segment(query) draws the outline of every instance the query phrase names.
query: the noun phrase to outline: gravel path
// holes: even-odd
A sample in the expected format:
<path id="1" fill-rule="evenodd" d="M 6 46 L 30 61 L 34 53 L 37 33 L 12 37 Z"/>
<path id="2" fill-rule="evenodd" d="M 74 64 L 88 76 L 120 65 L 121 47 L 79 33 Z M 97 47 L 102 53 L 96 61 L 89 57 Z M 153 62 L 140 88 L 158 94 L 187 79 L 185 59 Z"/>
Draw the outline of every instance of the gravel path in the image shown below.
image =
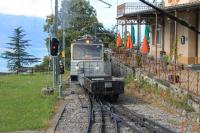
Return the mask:
<path id="1" fill-rule="evenodd" d="M 87 126 L 88 120 L 87 112 L 87 108 L 82 108 L 82 106 L 87 106 L 87 98 L 86 98 L 83 90 L 77 85 L 73 85 L 68 88 L 66 92 L 65 102 L 66 104 L 62 115 L 56 128 L 56 133 L 77 133 L 84 132 Z"/>

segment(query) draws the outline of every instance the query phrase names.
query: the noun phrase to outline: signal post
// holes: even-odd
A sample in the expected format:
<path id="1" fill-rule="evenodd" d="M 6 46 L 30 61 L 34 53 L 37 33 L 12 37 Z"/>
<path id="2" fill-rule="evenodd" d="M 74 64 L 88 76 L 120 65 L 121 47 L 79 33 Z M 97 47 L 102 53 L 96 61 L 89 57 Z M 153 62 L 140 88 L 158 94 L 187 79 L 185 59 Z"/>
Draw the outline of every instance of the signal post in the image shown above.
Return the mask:
<path id="1" fill-rule="evenodd" d="M 50 42 L 50 53 L 52 57 L 53 62 L 52 66 L 53 64 L 53 88 L 55 91 L 56 87 L 56 81 L 57 73 L 56 66 L 57 62 L 56 64 L 57 61 L 56 61 L 58 54 L 59 41 L 55 38 L 52 38 Z"/>

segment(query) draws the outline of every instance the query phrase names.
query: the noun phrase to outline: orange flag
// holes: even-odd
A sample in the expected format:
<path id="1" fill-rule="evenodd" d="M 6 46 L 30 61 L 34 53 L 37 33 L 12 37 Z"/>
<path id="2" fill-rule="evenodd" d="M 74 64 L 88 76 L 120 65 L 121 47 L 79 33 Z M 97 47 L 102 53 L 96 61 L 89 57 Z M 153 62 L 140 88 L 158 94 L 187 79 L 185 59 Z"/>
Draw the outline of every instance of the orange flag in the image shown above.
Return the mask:
<path id="1" fill-rule="evenodd" d="M 132 49 L 133 47 L 131 36 L 129 33 L 127 42 L 126 47 L 127 48 L 128 48 Z"/>
<path id="2" fill-rule="evenodd" d="M 129 35 L 130 39 L 129 48 L 132 49 L 133 47 L 132 39 L 131 35 Z"/>
<path id="3" fill-rule="evenodd" d="M 117 35 L 116 46 L 119 47 L 121 46 L 121 39 L 119 31 Z"/>
<path id="4" fill-rule="evenodd" d="M 140 50 L 142 54 L 147 54 L 149 52 L 147 40 L 145 35 L 143 42 L 141 50 Z"/>

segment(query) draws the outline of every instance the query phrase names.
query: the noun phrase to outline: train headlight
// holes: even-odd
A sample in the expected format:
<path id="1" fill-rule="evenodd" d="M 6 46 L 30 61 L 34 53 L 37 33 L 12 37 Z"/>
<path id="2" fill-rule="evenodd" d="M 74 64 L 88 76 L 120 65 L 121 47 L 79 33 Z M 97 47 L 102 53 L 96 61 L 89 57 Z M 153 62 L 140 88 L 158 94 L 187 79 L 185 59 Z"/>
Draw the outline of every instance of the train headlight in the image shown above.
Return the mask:
<path id="1" fill-rule="evenodd" d="M 86 43 L 89 44 L 90 42 L 90 40 L 86 40 Z"/>
<path id="2" fill-rule="evenodd" d="M 99 66 L 98 65 L 94 68 L 97 70 L 99 70 Z"/>
<path id="3" fill-rule="evenodd" d="M 78 64 L 77 66 L 76 64 L 75 69 L 78 70 L 79 68 Z"/>

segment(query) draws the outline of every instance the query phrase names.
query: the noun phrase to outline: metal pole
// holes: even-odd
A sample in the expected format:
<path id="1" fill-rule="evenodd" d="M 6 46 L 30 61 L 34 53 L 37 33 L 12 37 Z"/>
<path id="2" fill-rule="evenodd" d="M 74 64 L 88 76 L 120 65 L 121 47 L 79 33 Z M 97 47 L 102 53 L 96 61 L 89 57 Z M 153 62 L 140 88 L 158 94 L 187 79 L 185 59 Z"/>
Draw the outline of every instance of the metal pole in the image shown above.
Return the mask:
<path id="1" fill-rule="evenodd" d="M 57 38 L 57 34 L 58 20 L 58 0 L 55 0 L 55 19 L 54 23 L 55 21 L 54 26 L 54 33 L 56 38 Z M 55 62 L 55 70 L 54 68 L 55 76 L 55 82 L 58 83 L 58 57 L 56 56 L 54 60 L 55 60 L 54 64 Z"/>
<path id="2" fill-rule="evenodd" d="M 199 76 L 199 72 L 197 72 L 197 95 L 199 95 L 199 80 L 200 82 Z"/>
<path id="3" fill-rule="evenodd" d="M 189 93 L 189 86 L 190 80 L 189 69 L 187 69 L 187 87 Z"/>
<path id="4" fill-rule="evenodd" d="M 65 23 L 65 18 L 63 17 L 62 31 L 62 42 L 64 54 L 64 63 L 63 62 L 64 66 L 64 70 L 66 65 L 65 64 L 66 64 L 65 51 L 65 30 L 64 29 L 65 25 L 64 27 Z"/>
<path id="5" fill-rule="evenodd" d="M 157 14 L 156 12 L 156 17 L 155 30 L 155 38 L 153 39 L 155 39 L 156 53 L 156 63 L 155 61 L 156 65 L 156 76 L 158 72 L 157 71 L 157 61 L 158 63 L 157 58 L 157 33 L 158 21 Z"/>
<path id="6" fill-rule="evenodd" d="M 109 9 L 112 5 L 108 3 L 103 0 L 98 0 L 101 2 L 109 6 Z"/>
<path id="7" fill-rule="evenodd" d="M 174 71 L 173 80 L 174 78 L 173 82 L 175 85 L 176 81 L 176 66 L 177 58 L 176 60 L 177 56 L 177 23 L 175 20 L 175 37 L 174 42 L 175 40 L 174 49 L 175 47 L 174 52 Z M 177 17 L 177 11 L 175 11 L 175 17 Z"/>
<path id="8" fill-rule="evenodd" d="M 127 20 L 125 19 L 125 36 L 126 36 L 126 39 L 127 39 Z M 127 41 L 127 40 L 126 41 Z"/>
<path id="9" fill-rule="evenodd" d="M 53 64 L 52 63 L 53 67 L 53 90 L 57 89 L 56 88 L 56 81 L 55 68 L 55 56 L 52 56 Z"/>
<path id="10" fill-rule="evenodd" d="M 199 41 L 198 36 L 199 36 L 197 32 L 196 35 L 196 56 L 195 63 L 198 64 L 198 59 L 199 53 L 198 55 L 199 50 L 198 52 L 199 46 L 198 45 Z M 196 26 L 198 29 L 199 31 L 199 7 L 196 11 Z"/>
<path id="11" fill-rule="evenodd" d="M 57 38 L 57 31 L 58 23 L 57 25 L 58 20 L 57 22 L 58 18 L 58 0 L 55 0 L 55 10 L 54 23 L 54 33 Z"/>
<path id="12" fill-rule="evenodd" d="M 60 73 L 60 78 L 59 91 L 59 98 L 62 98 L 62 75 Z"/>
<path id="13" fill-rule="evenodd" d="M 123 37 L 124 39 L 124 24 L 122 22 L 122 38 L 124 41 Z M 122 42 L 124 46 L 124 42 L 122 40 Z"/>
<path id="14" fill-rule="evenodd" d="M 137 44 L 138 42 L 138 48 L 137 52 L 141 51 L 140 50 L 140 44 L 141 40 L 140 42 L 141 33 L 140 22 L 140 16 L 138 16 L 138 20 L 137 21 L 138 25 L 137 26 L 138 33 L 138 37 L 137 40 L 138 38 Z"/>
<path id="15" fill-rule="evenodd" d="M 57 64 L 56 66 L 57 62 L 57 57 L 56 56 L 52 56 L 53 65 L 52 63 L 53 67 L 53 90 L 57 89 L 56 88 L 56 84 L 58 80 L 56 79 L 58 79 L 57 72 Z M 54 29 L 53 30 L 55 38 L 57 35 L 57 24 L 58 10 L 58 0 L 55 0 L 55 9 L 54 24 L 54 28 L 53 26 Z"/>
<path id="16" fill-rule="evenodd" d="M 165 49 L 164 47 L 165 45 L 164 42 L 165 44 L 164 38 L 165 40 L 165 18 L 162 18 L 162 28 L 161 26 L 162 30 L 162 49 L 163 53 Z"/>

